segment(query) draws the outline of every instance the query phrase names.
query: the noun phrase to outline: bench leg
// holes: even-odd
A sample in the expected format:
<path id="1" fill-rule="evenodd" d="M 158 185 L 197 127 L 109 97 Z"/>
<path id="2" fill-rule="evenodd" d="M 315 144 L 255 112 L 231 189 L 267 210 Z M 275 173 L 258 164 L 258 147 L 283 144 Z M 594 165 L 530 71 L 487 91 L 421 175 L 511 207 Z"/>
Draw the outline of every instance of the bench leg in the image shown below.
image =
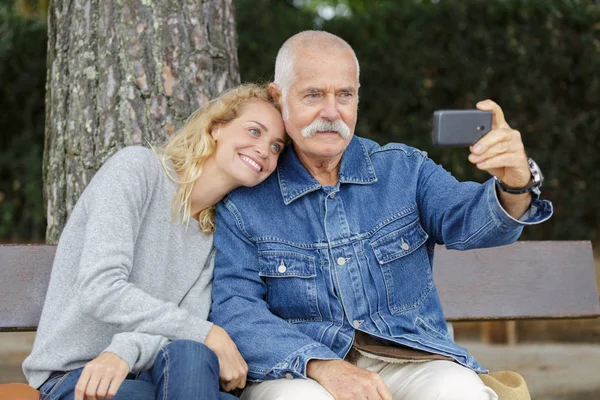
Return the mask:
<path id="1" fill-rule="evenodd" d="M 518 343 L 517 326 L 517 321 L 511 320 L 513 321 L 486 321 L 482 323 L 481 332 L 481 341 L 486 344 L 503 344 L 514 345 Z"/>

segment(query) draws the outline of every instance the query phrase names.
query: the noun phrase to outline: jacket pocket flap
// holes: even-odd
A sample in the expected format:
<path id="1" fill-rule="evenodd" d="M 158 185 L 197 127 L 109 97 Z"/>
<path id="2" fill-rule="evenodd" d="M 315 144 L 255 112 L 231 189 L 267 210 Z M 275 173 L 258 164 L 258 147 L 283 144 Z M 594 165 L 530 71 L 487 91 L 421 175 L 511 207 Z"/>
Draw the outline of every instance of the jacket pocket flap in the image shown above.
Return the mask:
<path id="1" fill-rule="evenodd" d="M 427 241 L 428 237 L 427 233 L 421 228 L 418 219 L 410 224 L 397 230 L 387 234 L 370 243 L 377 259 L 382 264 L 387 263 L 410 254 L 421 246 Z"/>
<path id="2" fill-rule="evenodd" d="M 259 259 L 259 276 L 274 278 L 280 277 L 281 278 L 289 277 L 308 278 L 316 276 L 315 258 L 304 254 L 284 251 L 263 251 L 258 253 Z"/>

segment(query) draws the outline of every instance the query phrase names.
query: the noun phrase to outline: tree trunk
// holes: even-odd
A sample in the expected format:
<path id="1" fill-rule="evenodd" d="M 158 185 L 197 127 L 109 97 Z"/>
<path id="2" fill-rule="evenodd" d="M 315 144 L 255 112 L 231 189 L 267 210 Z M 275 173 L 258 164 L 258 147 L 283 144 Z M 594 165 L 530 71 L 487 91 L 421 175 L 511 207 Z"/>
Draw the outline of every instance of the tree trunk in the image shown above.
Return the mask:
<path id="1" fill-rule="evenodd" d="M 43 171 L 47 221 L 46 243 L 56 243 L 71 211 L 84 188 L 104 161 L 123 146 L 157 144 L 179 129 L 191 113 L 224 90 L 238 83 L 237 40 L 232 0 L 53 0 L 49 7 L 45 146 Z"/>

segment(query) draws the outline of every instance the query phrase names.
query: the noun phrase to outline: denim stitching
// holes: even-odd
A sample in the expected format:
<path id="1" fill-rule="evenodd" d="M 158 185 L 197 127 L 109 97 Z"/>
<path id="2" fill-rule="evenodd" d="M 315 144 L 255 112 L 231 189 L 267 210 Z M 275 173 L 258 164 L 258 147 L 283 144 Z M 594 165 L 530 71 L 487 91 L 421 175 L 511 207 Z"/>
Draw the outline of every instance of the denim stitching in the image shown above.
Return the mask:
<path id="1" fill-rule="evenodd" d="M 292 246 L 304 249 L 327 249 L 346 245 L 355 241 L 370 238 L 377 232 L 391 223 L 410 215 L 417 211 L 417 205 L 413 204 L 389 217 L 379 223 L 367 232 L 347 238 L 337 240 L 329 242 L 317 243 L 298 243 L 272 236 L 259 236 L 250 239 L 255 243 L 259 244 L 267 244 L 278 243 Z M 415 219 L 418 218 L 415 214 Z"/>
<path id="2" fill-rule="evenodd" d="M 170 363 L 168 350 L 167 352 L 165 348 L 162 349 L 163 356 L 165 360 L 164 378 L 163 393 L 163 400 L 167 400 L 168 398 L 168 387 L 169 373 L 170 367 L 169 365 Z"/>
<path id="3" fill-rule="evenodd" d="M 45 394 L 45 397 L 41 400 L 46 400 L 51 398 L 52 395 L 60 385 L 66 378 L 71 372 L 72 371 L 69 371 L 62 375 L 53 386 L 49 393 Z"/>

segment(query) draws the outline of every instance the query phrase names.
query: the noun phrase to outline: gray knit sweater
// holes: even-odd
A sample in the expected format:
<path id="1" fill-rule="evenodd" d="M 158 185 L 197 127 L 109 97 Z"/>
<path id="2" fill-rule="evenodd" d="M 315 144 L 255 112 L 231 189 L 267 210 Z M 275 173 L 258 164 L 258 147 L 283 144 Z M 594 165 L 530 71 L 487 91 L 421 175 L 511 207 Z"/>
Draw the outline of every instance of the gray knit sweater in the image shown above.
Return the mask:
<path id="1" fill-rule="evenodd" d="M 153 151 L 142 147 L 128 147 L 118 152 L 104 164 L 87 187 L 75 207 L 62 234 L 57 249 L 50 282 L 32 353 L 23 363 L 23 370 L 31 386 L 38 388 L 53 371 L 67 371 L 80 368 L 103 352 L 112 352 L 127 362 L 133 373 L 151 368 L 159 349 L 171 340 L 188 339 L 203 342 L 212 326 L 207 320 L 210 306 L 214 252 L 212 244 L 212 235 L 201 232 L 195 219 L 184 225 L 171 218 L 171 204 L 177 185 L 171 181 Z"/>

